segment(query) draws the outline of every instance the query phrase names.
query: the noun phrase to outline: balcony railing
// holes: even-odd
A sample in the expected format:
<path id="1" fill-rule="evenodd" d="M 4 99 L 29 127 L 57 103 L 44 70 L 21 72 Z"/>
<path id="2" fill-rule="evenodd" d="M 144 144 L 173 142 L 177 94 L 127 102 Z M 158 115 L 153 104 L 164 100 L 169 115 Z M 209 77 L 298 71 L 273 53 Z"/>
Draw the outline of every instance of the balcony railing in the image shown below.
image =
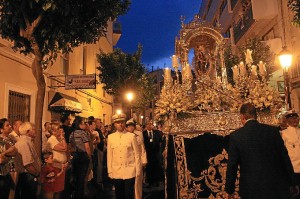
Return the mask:
<path id="1" fill-rule="evenodd" d="M 253 18 L 252 6 L 250 6 L 243 17 L 239 22 L 234 28 L 234 40 L 235 44 L 241 39 L 244 34 L 248 31 L 251 26 L 255 21 Z"/>

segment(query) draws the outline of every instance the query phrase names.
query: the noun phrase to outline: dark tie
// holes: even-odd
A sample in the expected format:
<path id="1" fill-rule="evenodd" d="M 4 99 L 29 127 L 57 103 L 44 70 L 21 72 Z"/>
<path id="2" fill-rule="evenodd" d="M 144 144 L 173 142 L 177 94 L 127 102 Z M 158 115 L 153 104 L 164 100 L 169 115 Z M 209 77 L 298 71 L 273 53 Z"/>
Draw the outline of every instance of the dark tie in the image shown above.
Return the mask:
<path id="1" fill-rule="evenodd" d="M 152 131 L 149 131 L 149 136 L 151 140 L 153 138 Z"/>

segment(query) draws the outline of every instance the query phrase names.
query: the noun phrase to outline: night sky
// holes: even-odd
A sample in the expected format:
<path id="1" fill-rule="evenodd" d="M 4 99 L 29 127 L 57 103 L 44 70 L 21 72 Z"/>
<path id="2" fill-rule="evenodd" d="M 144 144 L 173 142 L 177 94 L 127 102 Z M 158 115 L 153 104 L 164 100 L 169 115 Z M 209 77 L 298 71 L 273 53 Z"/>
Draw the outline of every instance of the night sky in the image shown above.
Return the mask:
<path id="1" fill-rule="evenodd" d="M 171 61 L 170 57 L 175 53 L 175 37 L 179 34 L 180 26 L 180 16 L 183 15 L 186 17 L 185 23 L 189 22 L 193 19 L 194 15 L 198 13 L 201 4 L 201 0 L 132 0 L 131 6 L 127 14 L 118 18 L 118 20 L 122 25 L 122 35 L 116 47 L 127 53 L 132 53 L 136 51 L 139 43 L 143 45 L 142 62 L 150 71 L 153 65 L 155 70 L 159 67 L 160 68 L 171 67 Z"/>

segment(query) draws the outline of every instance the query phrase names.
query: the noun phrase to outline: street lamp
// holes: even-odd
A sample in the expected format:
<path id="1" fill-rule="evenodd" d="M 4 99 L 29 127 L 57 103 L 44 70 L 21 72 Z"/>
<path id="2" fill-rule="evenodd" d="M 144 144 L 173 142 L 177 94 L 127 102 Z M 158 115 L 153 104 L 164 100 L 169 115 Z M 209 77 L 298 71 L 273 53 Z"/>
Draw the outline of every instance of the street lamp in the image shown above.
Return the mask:
<path id="1" fill-rule="evenodd" d="M 119 108 L 117 111 L 116 109 L 116 114 L 121 114 L 122 112 Z"/>
<path id="2" fill-rule="evenodd" d="M 287 110 L 291 109 L 291 102 L 290 93 L 289 78 L 288 69 L 291 67 L 292 63 L 292 55 L 290 51 L 288 51 L 286 46 L 284 46 L 282 50 L 279 54 L 279 58 L 281 66 L 283 70 L 284 79 L 285 91 L 285 100 L 286 108 Z"/>
<path id="3" fill-rule="evenodd" d="M 129 101 L 130 107 L 130 118 L 132 118 L 132 104 L 131 103 L 133 99 L 133 93 L 132 92 L 128 92 L 126 95 L 127 100 Z"/>

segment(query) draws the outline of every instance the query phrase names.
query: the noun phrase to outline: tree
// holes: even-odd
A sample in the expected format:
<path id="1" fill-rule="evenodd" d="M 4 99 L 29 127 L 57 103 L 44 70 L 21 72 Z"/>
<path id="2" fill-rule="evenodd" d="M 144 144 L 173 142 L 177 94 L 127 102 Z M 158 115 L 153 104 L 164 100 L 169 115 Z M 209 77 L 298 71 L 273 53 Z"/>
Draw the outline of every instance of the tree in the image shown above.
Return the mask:
<path id="1" fill-rule="evenodd" d="M 35 123 L 37 131 L 38 143 L 40 145 L 41 139 L 43 106 L 45 94 L 45 81 L 43 73 L 43 69 L 54 62 L 58 53 L 66 53 L 71 52 L 73 48 L 85 43 L 93 43 L 98 41 L 100 37 L 105 35 L 108 21 L 113 20 L 119 15 L 126 14 L 131 0 L 70 0 L 66 1 L 54 0 L 2 0 L 0 3 L 0 33 L 3 38 L 14 42 L 13 48 L 25 54 L 34 53 L 34 59 L 32 65 L 32 73 L 36 80 L 37 88 L 37 93 L 35 117 Z"/>
<path id="2" fill-rule="evenodd" d="M 275 71 L 274 65 L 275 55 L 270 49 L 270 46 L 260 40 L 259 38 L 255 37 L 254 38 L 248 39 L 244 45 L 240 47 L 239 48 L 239 53 L 240 51 L 239 57 L 241 61 L 245 61 L 246 59 L 245 51 L 248 49 L 252 50 L 252 54 L 253 64 L 256 65 L 261 61 L 265 62 L 267 67 L 267 74 L 269 75 L 273 72 Z"/>
<path id="3" fill-rule="evenodd" d="M 124 96 L 125 92 L 130 90 L 135 92 L 135 99 L 133 105 L 136 108 L 142 108 L 153 99 L 154 95 L 153 81 L 146 75 L 146 70 L 145 66 L 141 62 L 142 50 L 142 46 L 138 44 L 138 48 L 136 52 L 132 54 L 122 52 L 122 50 L 117 48 L 111 53 L 107 54 L 103 52 L 97 54 L 98 61 L 100 65 L 98 69 L 100 72 L 99 77 L 100 81 L 104 84 L 104 90 L 109 94 L 113 95 L 117 98 Z"/>
<path id="4" fill-rule="evenodd" d="M 238 64 L 239 63 L 239 59 L 238 56 L 232 53 L 232 46 L 230 45 L 226 47 L 224 53 L 224 57 L 225 65 L 227 73 L 227 79 L 229 83 L 233 84 L 233 75 L 232 68 L 233 66 Z"/>
<path id="5" fill-rule="evenodd" d="M 294 13 L 293 20 L 293 24 L 298 27 L 300 26 L 300 0 L 289 0 L 288 2 L 288 6 Z"/>

